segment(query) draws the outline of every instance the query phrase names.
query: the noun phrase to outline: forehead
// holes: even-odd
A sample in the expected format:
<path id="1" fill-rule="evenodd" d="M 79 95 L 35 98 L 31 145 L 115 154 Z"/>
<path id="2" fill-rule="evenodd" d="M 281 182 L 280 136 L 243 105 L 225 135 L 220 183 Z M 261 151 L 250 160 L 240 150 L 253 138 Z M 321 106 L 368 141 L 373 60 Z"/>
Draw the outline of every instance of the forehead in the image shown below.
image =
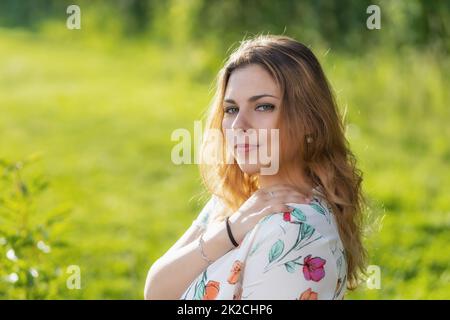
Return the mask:
<path id="1" fill-rule="evenodd" d="M 264 68 L 256 64 L 252 64 L 235 70 L 231 74 L 227 86 L 225 94 L 225 98 L 229 98 L 238 99 L 260 94 L 270 94 L 275 96 L 279 96 L 279 89 L 276 82 Z"/>

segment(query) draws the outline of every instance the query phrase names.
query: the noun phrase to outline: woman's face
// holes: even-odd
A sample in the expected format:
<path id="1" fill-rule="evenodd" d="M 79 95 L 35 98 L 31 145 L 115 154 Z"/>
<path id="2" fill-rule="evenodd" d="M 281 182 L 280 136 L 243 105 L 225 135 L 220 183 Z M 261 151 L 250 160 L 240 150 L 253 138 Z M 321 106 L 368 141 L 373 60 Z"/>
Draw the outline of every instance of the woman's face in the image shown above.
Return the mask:
<path id="1" fill-rule="evenodd" d="M 274 137 L 277 127 L 277 123 L 280 112 L 281 96 L 276 82 L 264 68 L 256 64 L 252 64 L 233 71 L 230 76 L 223 101 L 224 114 L 222 125 L 227 144 L 242 171 L 248 174 L 260 173 L 261 167 L 268 164 L 268 156 L 272 162 L 274 157 L 278 157 L 278 135 Z"/>

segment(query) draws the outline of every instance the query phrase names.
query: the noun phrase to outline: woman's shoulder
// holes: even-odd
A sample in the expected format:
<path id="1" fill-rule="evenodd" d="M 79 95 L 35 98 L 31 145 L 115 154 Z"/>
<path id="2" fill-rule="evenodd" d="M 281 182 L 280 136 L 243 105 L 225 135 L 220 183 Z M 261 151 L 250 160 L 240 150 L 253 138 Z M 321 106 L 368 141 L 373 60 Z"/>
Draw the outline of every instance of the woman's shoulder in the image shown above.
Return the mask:
<path id="1" fill-rule="evenodd" d="M 265 217 L 259 221 L 259 229 L 255 239 L 255 243 L 267 241 L 279 240 L 290 242 L 295 242 L 299 241 L 306 244 L 315 238 L 314 247 L 320 246 L 324 250 L 331 251 L 336 257 L 345 256 L 343 244 L 340 237 L 338 227 L 332 210 L 326 199 L 318 194 L 315 194 L 312 200 L 309 204 L 288 203 L 294 210 L 290 212 L 281 212 L 272 214 Z"/>
<path id="2" fill-rule="evenodd" d="M 337 238 L 339 237 L 338 229 L 333 211 L 327 200 L 319 192 L 315 192 L 310 203 L 287 203 L 287 205 L 293 208 L 293 211 L 276 213 L 264 217 L 259 223 L 263 233 L 267 233 L 280 228 L 280 226 L 285 228 L 290 225 L 295 229 L 295 226 L 300 224 L 309 226 L 324 237 Z"/>
<path id="3" fill-rule="evenodd" d="M 307 204 L 287 203 L 295 209 L 290 212 L 282 212 L 269 215 L 260 220 L 258 228 L 250 248 L 247 262 L 255 265 L 264 261 L 270 264 L 274 261 L 279 261 L 280 265 L 284 265 L 289 274 L 300 265 L 307 266 L 318 261 L 324 264 L 323 269 L 327 275 L 329 284 L 333 286 L 332 298 L 342 298 L 346 279 L 346 260 L 345 251 L 330 207 L 324 198 L 315 196 L 311 203 Z"/>

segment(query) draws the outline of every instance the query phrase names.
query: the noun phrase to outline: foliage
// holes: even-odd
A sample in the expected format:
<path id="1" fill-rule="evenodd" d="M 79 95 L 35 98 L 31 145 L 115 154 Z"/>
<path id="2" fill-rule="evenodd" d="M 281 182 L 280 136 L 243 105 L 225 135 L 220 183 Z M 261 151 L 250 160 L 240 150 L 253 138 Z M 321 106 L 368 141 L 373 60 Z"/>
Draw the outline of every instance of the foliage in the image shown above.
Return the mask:
<path id="1" fill-rule="evenodd" d="M 37 210 L 37 204 L 39 197 L 48 186 L 48 182 L 41 176 L 35 176 L 25 177 L 25 168 L 35 161 L 34 156 L 23 161 L 11 162 L 0 160 L 0 257 L 0 297 L 19 299 L 42 299 L 56 296 L 60 287 L 62 272 L 61 267 L 54 257 L 54 251 L 66 246 L 66 243 L 54 235 L 57 225 L 64 221 L 68 209 L 59 208 L 45 212 Z"/>

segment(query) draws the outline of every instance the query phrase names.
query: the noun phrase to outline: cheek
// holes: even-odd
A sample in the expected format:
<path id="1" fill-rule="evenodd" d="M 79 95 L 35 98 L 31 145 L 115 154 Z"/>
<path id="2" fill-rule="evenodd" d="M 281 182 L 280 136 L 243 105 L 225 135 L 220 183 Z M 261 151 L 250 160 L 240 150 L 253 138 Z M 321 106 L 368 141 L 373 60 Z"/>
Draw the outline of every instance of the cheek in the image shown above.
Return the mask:
<path id="1" fill-rule="evenodd" d="M 259 129 L 260 128 L 264 128 L 269 129 L 276 128 L 278 127 L 279 111 L 277 110 L 272 112 L 262 113 L 256 120 Z"/>
<path id="2" fill-rule="evenodd" d="M 266 124 L 268 128 L 278 128 L 279 113 L 280 112 L 274 112 L 276 113 L 272 113 L 270 117 L 268 117 Z"/>
<path id="3" fill-rule="evenodd" d="M 274 117 L 268 117 L 264 119 L 261 119 L 261 121 L 259 125 L 260 130 L 263 129 L 267 138 L 264 142 L 265 143 L 270 146 L 271 142 L 271 137 L 276 138 L 275 132 L 272 132 L 272 129 L 278 129 L 277 116 L 272 116 Z M 281 130 L 278 130 L 278 136 L 280 131 Z"/>
<path id="4" fill-rule="evenodd" d="M 230 134 L 232 131 L 233 119 L 231 117 L 227 117 L 222 120 L 222 132 L 225 138 L 227 137 L 227 130 Z"/>
<path id="5" fill-rule="evenodd" d="M 229 118 L 224 118 L 222 121 L 222 133 L 224 138 L 224 142 L 226 143 L 230 143 L 232 141 L 228 141 L 229 138 L 227 134 L 227 130 L 231 130 L 232 124 L 232 120 Z"/>
<path id="6" fill-rule="evenodd" d="M 222 121 L 222 126 L 223 130 L 231 128 L 232 124 L 232 119 L 228 118 L 229 117 L 224 117 Z"/>

